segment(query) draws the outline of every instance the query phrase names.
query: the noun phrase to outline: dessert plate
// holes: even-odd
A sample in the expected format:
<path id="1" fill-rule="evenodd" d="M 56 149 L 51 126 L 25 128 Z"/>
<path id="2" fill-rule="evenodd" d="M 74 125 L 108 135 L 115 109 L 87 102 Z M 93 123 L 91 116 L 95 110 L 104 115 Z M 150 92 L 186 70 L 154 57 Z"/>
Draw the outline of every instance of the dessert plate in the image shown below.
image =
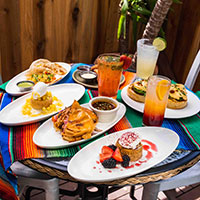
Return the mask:
<path id="1" fill-rule="evenodd" d="M 32 91 L 27 91 L 21 92 L 17 86 L 16 84 L 20 81 L 22 81 L 27 80 L 26 76 L 25 76 L 28 70 L 26 70 L 24 71 L 12 78 L 6 86 L 5 91 L 6 89 L 6 92 L 13 96 L 20 96 L 27 93 L 31 92 Z M 55 62 L 60 65 L 67 70 L 67 73 L 66 74 L 62 76 L 60 74 L 60 77 L 58 81 L 54 83 L 54 84 L 59 82 L 60 81 L 65 77 L 66 77 L 69 72 L 70 72 L 71 68 L 72 67 L 68 64 L 63 62 Z"/>
<path id="2" fill-rule="evenodd" d="M 69 142 L 65 140 L 63 140 L 60 132 L 55 130 L 51 119 L 49 119 L 40 126 L 36 131 L 33 136 L 33 142 L 38 146 L 44 148 L 50 149 L 54 149 L 66 147 L 78 144 L 86 141 L 85 139 L 73 142 Z M 94 131 L 94 133 L 90 139 L 92 139 L 96 137 L 105 132 L 114 126 L 124 115 L 126 111 L 126 106 L 121 103 L 120 102 L 120 107 L 114 120 L 108 123 L 102 123 L 98 122 L 96 126 L 96 128 L 100 131 Z M 89 108 L 89 104 L 83 104 L 82 106 Z M 48 137 L 48 141 L 47 139 Z"/>
<path id="3" fill-rule="evenodd" d="M 42 115 L 35 117 L 31 117 L 23 115 L 21 111 L 22 110 L 22 106 L 26 103 L 26 99 L 31 97 L 31 93 L 29 93 L 17 99 L 9 104 L 4 108 L 0 111 L 0 123 L 11 126 L 22 125 L 28 124 L 39 121 L 43 120 L 55 114 L 56 112 L 51 113 L 46 115 Z M 77 84 L 74 83 L 70 84 L 61 84 L 47 87 L 47 91 L 51 91 L 52 95 L 57 97 L 58 99 L 62 101 L 63 105 L 62 110 L 66 105 L 66 107 L 71 105 L 72 104 L 74 100 L 79 100 L 83 95 L 85 91 L 85 90 L 84 86 Z"/>
<path id="4" fill-rule="evenodd" d="M 85 87 L 97 89 L 98 88 L 98 84 L 97 79 L 90 81 L 88 81 L 81 77 L 81 71 L 77 70 L 72 74 L 72 76 L 73 80 L 78 83 L 85 86 Z M 122 74 L 120 82 L 120 85 L 124 83 L 125 79 L 125 76 Z"/>
<path id="5" fill-rule="evenodd" d="M 104 137 L 88 145 L 78 152 L 70 161 L 68 167 L 68 173 L 74 178 L 80 181 L 97 183 L 102 182 L 111 181 L 128 177 L 137 174 L 150 168 L 162 161 L 170 155 L 176 148 L 179 142 L 179 136 L 175 132 L 165 128 L 157 127 L 140 127 L 136 128 L 128 129 L 111 134 Z M 142 140 L 143 150 L 143 154 L 142 158 L 138 161 L 130 163 L 129 168 L 123 168 L 119 163 L 115 168 L 109 169 L 104 168 L 99 161 L 99 154 L 101 151 L 102 146 L 106 145 L 115 144 L 117 140 L 123 133 L 129 131 L 134 131 L 140 134 Z"/>
<path id="6" fill-rule="evenodd" d="M 186 107 L 182 109 L 172 109 L 166 108 L 165 116 L 163 117 L 167 118 L 174 119 L 180 118 L 184 118 L 192 116 L 196 114 L 200 111 L 200 101 L 198 97 L 192 92 L 189 90 L 187 90 L 188 103 Z M 132 100 L 127 94 L 127 90 L 128 86 L 127 86 L 122 89 L 121 96 L 123 100 L 127 105 L 136 110 L 143 113 L 144 107 L 144 103 L 142 103 Z"/>

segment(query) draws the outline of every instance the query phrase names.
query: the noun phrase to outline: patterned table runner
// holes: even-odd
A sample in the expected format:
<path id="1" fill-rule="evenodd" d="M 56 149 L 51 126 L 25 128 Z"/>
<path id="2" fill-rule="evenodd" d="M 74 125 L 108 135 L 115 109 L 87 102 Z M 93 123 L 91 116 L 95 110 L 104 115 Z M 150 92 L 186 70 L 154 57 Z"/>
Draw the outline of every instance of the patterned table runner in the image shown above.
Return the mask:
<path id="1" fill-rule="evenodd" d="M 142 126 L 142 113 L 140 113 L 127 106 L 127 110 L 125 115 L 115 126 L 105 133 L 100 136 L 82 144 L 66 148 L 60 149 L 49 150 L 40 148 L 35 145 L 32 140 L 33 135 L 36 129 L 40 126 L 42 122 L 32 124 L 23 126 L 10 127 L 0 124 L 0 143 L 3 160 L 5 168 L 8 169 L 13 162 L 17 160 L 21 160 L 29 158 L 39 158 L 62 157 L 67 157 L 72 156 L 82 148 L 89 143 L 97 139 L 113 132 L 133 127 L 138 127 Z M 200 141 L 199 132 L 196 127 L 200 127 L 200 115 L 198 114 L 196 115 L 185 119 L 179 120 L 175 120 L 165 119 L 163 125 L 165 127 L 175 131 L 180 137 L 180 142 L 178 146 L 179 149 L 192 150 L 200 150 Z M 121 98 L 121 89 L 127 85 L 131 83 L 134 78 L 135 74 L 130 72 L 124 72 L 125 79 L 125 83 L 121 86 L 117 96 L 118 101 L 123 102 Z M 97 96 L 97 90 L 86 89 L 84 96 L 80 99 L 79 104 L 87 103 L 92 97 Z M 0 97 L 2 97 L 1 104 L 1 109 L 15 99 L 6 93 L 2 93 Z M 72 65 L 72 69 L 65 79 L 62 80 L 61 83 L 70 83 L 74 82 L 72 78 L 72 74 L 80 64 Z M 4 89 L 5 85 L 0 88 Z"/>

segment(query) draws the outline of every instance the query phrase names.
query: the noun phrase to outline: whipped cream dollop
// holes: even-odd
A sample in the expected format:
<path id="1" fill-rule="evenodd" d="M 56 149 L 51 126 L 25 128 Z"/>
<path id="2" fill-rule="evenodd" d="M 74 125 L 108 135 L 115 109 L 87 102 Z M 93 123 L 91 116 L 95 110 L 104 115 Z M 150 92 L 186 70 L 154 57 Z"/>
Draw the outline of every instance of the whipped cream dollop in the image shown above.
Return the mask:
<path id="1" fill-rule="evenodd" d="M 43 82 L 40 82 L 36 83 L 37 84 L 33 87 L 33 91 L 32 94 L 34 99 L 36 99 L 45 95 L 47 91 L 47 84 L 46 84 Z"/>
<path id="2" fill-rule="evenodd" d="M 137 145 L 141 142 L 141 139 L 138 133 L 132 132 L 127 132 L 123 134 L 122 135 L 119 139 L 118 141 L 121 146 L 125 148 L 132 149 L 136 149 Z"/>

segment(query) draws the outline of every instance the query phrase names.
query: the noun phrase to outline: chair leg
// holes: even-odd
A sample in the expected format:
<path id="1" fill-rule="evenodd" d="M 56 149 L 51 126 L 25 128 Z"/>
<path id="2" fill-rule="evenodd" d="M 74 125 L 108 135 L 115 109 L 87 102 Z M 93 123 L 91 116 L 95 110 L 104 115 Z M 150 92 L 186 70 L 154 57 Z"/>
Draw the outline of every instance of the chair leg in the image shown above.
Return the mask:
<path id="1" fill-rule="evenodd" d="M 130 194 L 129 195 L 132 200 L 138 200 L 134 197 L 135 187 L 136 186 L 131 186 Z"/>
<path id="2" fill-rule="evenodd" d="M 21 198 L 24 190 L 26 186 L 24 184 L 20 184 L 19 191 L 19 197 Z"/>
<path id="3" fill-rule="evenodd" d="M 176 193 L 175 189 L 170 189 L 172 190 L 163 191 L 165 195 L 166 195 L 169 200 L 176 200 Z"/>
<path id="4" fill-rule="evenodd" d="M 142 196 L 142 200 L 156 200 L 159 192 L 160 186 L 159 184 L 153 184 L 149 183 L 151 184 L 145 184 L 144 187 Z"/>
<path id="5" fill-rule="evenodd" d="M 58 179 L 54 178 L 54 179 L 51 180 L 53 181 L 48 182 L 45 188 L 44 187 L 45 191 L 45 194 L 46 200 L 58 200 L 59 198 L 59 183 Z"/>
<path id="6" fill-rule="evenodd" d="M 59 198 L 59 180 L 57 178 L 47 179 L 47 180 L 31 178 L 22 177 L 18 177 L 18 181 L 19 185 L 22 185 L 31 186 L 36 188 L 40 188 L 45 190 L 45 194 L 46 200 L 58 200 Z"/>

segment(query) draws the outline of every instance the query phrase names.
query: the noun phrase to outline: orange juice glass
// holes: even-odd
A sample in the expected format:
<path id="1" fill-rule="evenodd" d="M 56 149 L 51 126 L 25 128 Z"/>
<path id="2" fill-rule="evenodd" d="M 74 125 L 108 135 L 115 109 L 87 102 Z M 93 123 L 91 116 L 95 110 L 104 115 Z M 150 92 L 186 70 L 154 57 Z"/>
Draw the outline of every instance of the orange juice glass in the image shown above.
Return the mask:
<path id="1" fill-rule="evenodd" d="M 150 76 L 148 80 L 147 90 L 145 98 L 144 112 L 143 117 L 143 124 L 146 126 L 161 126 L 163 122 L 165 112 L 168 100 L 169 91 L 171 83 L 171 80 L 166 77 L 158 75 L 153 75 L 155 76 Z"/>
<path id="2" fill-rule="evenodd" d="M 118 97 L 117 96 L 118 91 L 120 83 L 122 73 L 123 69 L 123 62 L 120 62 L 120 56 L 100 56 L 97 61 L 98 67 L 98 92 L 99 96 L 106 96 L 114 98 Z"/>

